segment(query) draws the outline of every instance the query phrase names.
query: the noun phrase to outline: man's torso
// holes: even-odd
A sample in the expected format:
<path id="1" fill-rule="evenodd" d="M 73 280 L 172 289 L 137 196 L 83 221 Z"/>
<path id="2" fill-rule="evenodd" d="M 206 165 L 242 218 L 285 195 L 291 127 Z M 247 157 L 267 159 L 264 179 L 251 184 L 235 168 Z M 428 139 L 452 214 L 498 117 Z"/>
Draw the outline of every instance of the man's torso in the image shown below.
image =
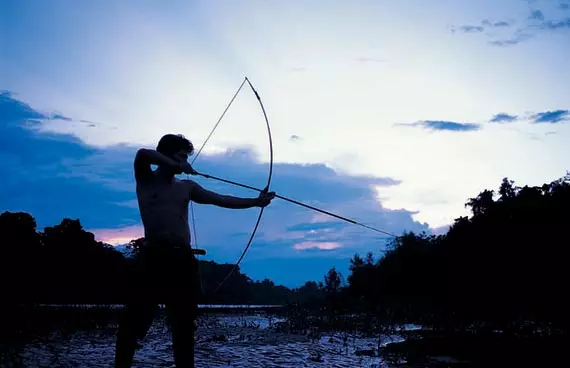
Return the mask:
<path id="1" fill-rule="evenodd" d="M 145 238 L 150 241 L 165 242 L 182 246 L 190 246 L 190 231 L 188 221 L 188 205 L 190 198 L 190 184 L 186 181 L 181 181 L 174 178 L 171 183 L 166 182 L 158 177 L 154 172 L 149 179 L 137 182 L 137 196 L 141 217 L 145 231 Z"/>

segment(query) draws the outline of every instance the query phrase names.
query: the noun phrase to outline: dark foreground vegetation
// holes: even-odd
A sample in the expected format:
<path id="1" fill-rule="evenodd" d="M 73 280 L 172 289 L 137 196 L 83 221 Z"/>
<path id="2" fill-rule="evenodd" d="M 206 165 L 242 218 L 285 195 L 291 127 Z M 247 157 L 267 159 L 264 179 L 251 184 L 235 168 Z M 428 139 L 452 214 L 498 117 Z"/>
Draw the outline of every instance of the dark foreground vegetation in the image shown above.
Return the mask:
<path id="1" fill-rule="evenodd" d="M 288 329 L 297 333 L 309 329 L 355 331 L 373 334 L 396 332 L 396 327 L 409 323 L 421 325 L 421 331 L 399 332 L 407 341 L 379 348 L 379 353 L 390 359 L 424 363 L 429 356 L 452 356 L 463 364 L 489 366 L 536 364 L 541 367 L 562 359 L 562 342 L 568 338 L 570 303 L 567 298 L 569 274 L 568 258 L 570 215 L 570 173 L 559 180 L 536 187 L 519 187 L 505 178 L 497 191 L 486 190 L 466 202 L 473 215 L 458 218 L 446 234 L 437 236 L 422 234 L 406 233 L 394 239 L 380 256 L 369 253 L 364 257 L 356 255 L 350 260 L 350 273 L 345 280 L 333 267 L 321 282 L 308 281 L 303 287 L 293 290 L 274 284 L 271 280 L 253 281 L 238 270 L 217 294 L 211 293 L 234 265 L 200 261 L 204 294 L 200 303 L 239 304 L 286 304 L 289 318 Z M 33 217 L 29 214 L 4 212 L 0 217 L 0 275 L 3 287 L 2 343 L 15 338 L 17 331 L 25 330 L 27 322 L 23 312 L 37 310 L 37 303 L 80 304 L 122 304 L 125 298 L 131 260 L 110 246 L 97 241 L 92 234 L 83 230 L 79 220 L 65 219 L 58 225 L 38 231 Z M 134 251 L 140 243 L 139 239 L 130 243 Z M 96 314 L 88 321 L 98 321 Z"/>
<path id="2" fill-rule="evenodd" d="M 568 340 L 570 303 L 567 292 L 570 275 L 568 264 L 570 213 L 570 173 L 559 180 L 536 187 L 518 187 L 505 178 L 497 192 L 485 190 L 465 204 L 471 209 L 472 216 L 458 218 L 445 235 L 437 236 L 409 233 L 395 239 L 384 254 L 376 261 L 370 253 L 365 259 L 355 256 L 351 261 L 351 271 L 344 297 L 338 299 L 338 307 L 346 309 L 358 305 L 369 316 L 374 316 L 383 326 L 401 323 L 415 323 L 423 326 L 423 331 L 409 333 L 407 342 L 387 347 L 384 352 L 389 355 L 405 355 L 408 359 L 439 355 L 459 355 L 462 359 L 488 366 L 502 362 L 509 366 L 546 366 L 564 358 L 563 342 Z"/>

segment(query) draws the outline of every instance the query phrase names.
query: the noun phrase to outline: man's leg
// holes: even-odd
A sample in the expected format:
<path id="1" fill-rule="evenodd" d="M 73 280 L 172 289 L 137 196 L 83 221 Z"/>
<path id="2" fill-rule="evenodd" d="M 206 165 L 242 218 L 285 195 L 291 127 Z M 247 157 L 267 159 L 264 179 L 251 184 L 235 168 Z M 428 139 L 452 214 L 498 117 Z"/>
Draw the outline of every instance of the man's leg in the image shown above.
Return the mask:
<path id="1" fill-rule="evenodd" d="M 130 368 L 134 359 L 137 343 L 137 339 L 143 339 L 151 325 L 157 307 L 155 303 L 137 301 L 129 304 L 126 307 L 119 326 L 116 343 L 115 368 Z"/>
<path id="2" fill-rule="evenodd" d="M 171 278 L 166 289 L 166 303 L 168 318 L 172 333 L 172 338 L 175 364 L 177 368 L 185 368 L 194 367 L 195 329 L 195 321 L 197 309 L 197 275 L 197 260 L 192 254 L 190 248 L 184 248 L 173 251 L 174 258 L 170 264 Z"/>
<path id="3" fill-rule="evenodd" d="M 157 309 L 156 290 L 152 282 L 153 278 L 150 273 L 153 268 L 146 250 L 140 252 L 136 256 L 132 268 L 127 293 L 130 294 L 122 317 L 120 323 L 117 335 L 116 345 L 115 366 L 118 368 L 131 367 L 137 346 L 137 340 L 144 338 L 150 327 L 154 318 Z"/>
<path id="4" fill-rule="evenodd" d="M 172 333 L 173 350 L 175 363 L 176 368 L 194 368 L 194 350 L 195 346 L 194 335 L 194 323 L 195 315 L 191 303 L 180 300 L 167 303 L 168 318 Z"/>

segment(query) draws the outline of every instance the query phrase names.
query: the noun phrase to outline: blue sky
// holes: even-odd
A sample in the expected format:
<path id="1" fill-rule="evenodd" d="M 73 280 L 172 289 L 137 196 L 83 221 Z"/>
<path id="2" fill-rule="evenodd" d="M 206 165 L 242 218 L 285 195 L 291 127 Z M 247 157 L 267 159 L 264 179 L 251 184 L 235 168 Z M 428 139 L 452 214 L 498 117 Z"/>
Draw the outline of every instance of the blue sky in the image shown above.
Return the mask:
<path id="1" fill-rule="evenodd" d="M 537 185 L 561 177 L 570 166 L 566 147 L 570 137 L 570 1 L 479 0 L 395 1 L 230 2 L 154 1 L 85 1 L 80 8 L 72 1 L 2 1 L 0 7 L 0 91 L 0 156 L 8 173 L 0 183 L 0 210 L 24 210 L 34 215 L 40 227 L 57 223 L 64 217 L 77 218 L 101 240 L 118 243 L 141 235 L 132 174 L 132 157 L 138 147 L 153 147 L 163 133 L 183 133 L 199 147 L 246 74 L 263 98 L 273 132 L 275 165 L 272 189 L 279 193 L 394 233 L 410 230 L 436 231 L 467 212 L 463 203 L 483 189 L 496 188 L 505 175 L 521 184 Z M 384 239 L 372 232 L 276 199 L 266 211 L 256 237 L 241 266 L 253 278 L 268 277 L 292 287 L 308 279 L 321 279 L 331 265 L 346 272 L 350 255 L 383 249 Z M 269 154 L 263 115 L 252 92 L 244 88 L 194 166 L 200 171 L 263 188 L 266 180 Z M 207 258 L 222 262 L 235 262 L 246 243 L 258 213 L 255 209 L 240 212 L 196 205 L 198 245 L 209 250 Z M 253 196 L 251 191 L 201 179 L 204 186 L 230 194 Z"/>

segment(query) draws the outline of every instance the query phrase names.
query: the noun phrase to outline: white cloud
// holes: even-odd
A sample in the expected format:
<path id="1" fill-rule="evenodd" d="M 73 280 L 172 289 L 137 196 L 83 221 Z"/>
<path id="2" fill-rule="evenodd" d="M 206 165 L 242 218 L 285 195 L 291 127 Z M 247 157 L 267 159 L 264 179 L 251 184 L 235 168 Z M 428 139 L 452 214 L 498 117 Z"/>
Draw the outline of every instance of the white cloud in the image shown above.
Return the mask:
<path id="1" fill-rule="evenodd" d="M 342 244 L 341 244 L 337 242 L 326 242 L 308 241 L 304 241 L 306 242 L 301 242 L 294 245 L 293 248 L 297 250 L 303 250 L 310 249 L 314 248 L 322 250 L 331 250 L 336 249 L 342 247 Z"/>

